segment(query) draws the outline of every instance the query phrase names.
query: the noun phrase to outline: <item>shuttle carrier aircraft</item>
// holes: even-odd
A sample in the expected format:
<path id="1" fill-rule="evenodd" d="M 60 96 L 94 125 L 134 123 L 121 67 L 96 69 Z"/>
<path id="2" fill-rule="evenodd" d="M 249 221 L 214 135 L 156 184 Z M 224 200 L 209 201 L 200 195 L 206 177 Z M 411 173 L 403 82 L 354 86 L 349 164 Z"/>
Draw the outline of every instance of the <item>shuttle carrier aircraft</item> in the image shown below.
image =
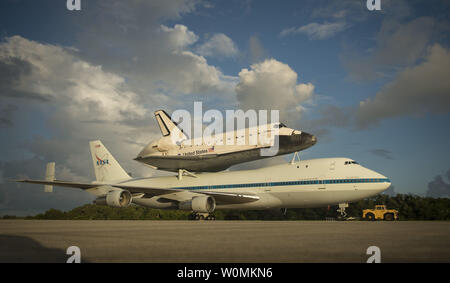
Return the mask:
<path id="1" fill-rule="evenodd" d="M 257 210 L 316 207 L 338 204 L 343 215 L 347 203 L 357 201 L 377 194 L 387 189 L 391 184 L 389 179 L 378 173 L 362 166 L 350 158 L 330 158 L 296 161 L 280 165 L 251 170 L 219 172 L 148 178 L 131 178 L 99 140 L 90 142 L 90 148 L 95 171 L 96 181 L 89 183 L 83 183 L 55 180 L 54 163 L 47 164 L 46 180 L 17 180 L 21 182 L 46 185 L 46 191 L 51 190 L 55 186 L 79 188 L 97 196 L 96 204 L 107 205 L 115 207 L 124 207 L 134 204 L 157 209 L 176 209 L 192 211 L 192 219 L 214 219 L 214 211 L 218 209 Z"/>
<path id="2" fill-rule="evenodd" d="M 259 127 L 251 127 L 240 130 L 222 133 L 212 136 L 210 142 L 205 142 L 203 138 L 189 139 L 165 111 L 159 110 L 155 112 L 155 117 L 162 133 L 163 137 L 146 145 L 134 160 L 149 165 L 155 169 L 177 172 L 180 170 L 184 170 L 192 172 L 215 172 L 224 170 L 235 164 L 296 152 L 309 148 L 317 142 L 316 137 L 308 133 L 286 127 L 283 123 L 274 123 L 263 125 Z M 263 141 L 266 139 L 261 137 L 271 136 L 275 128 L 278 130 L 278 151 L 271 155 L 260 154 L 262 149 L 267 149 L 273 145 L 274 138 L 269 142 Z"/>

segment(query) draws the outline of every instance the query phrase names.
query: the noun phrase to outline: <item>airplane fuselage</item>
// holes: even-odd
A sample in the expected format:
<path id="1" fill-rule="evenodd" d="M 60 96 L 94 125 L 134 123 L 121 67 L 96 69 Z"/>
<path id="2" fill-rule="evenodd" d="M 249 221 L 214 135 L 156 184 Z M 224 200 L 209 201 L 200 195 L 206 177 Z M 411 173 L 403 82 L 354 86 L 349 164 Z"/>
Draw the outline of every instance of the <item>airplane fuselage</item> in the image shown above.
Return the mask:
<path id="1" fill-rule="evenodd" d="M 341 209 L 343 204 L 360 200 L 377 194 L 387 189 L 391 183 L 386 177 L 372 170 L 365 168 L 349 158 L 327 158 L 297 161 L 253 170 L 229 171 L 193 174 L 190 172 L 181 170 L 178 175 L 146 178 L 131 178 L 117 161 L 100 141 L 90 141 L 90 148 L 96 181 L 90 183 L 55 180 L 54 164 L 50 163 L 47 167 L 45 180 L 22 179 L 17 182 L 38 184 L 49 186 L 69 187 L 82 189 L 97 196 L 95 203 L 115 207 L 126 207 L 133 204 L 160 209 L 176 209 L 192 211 L 199 217 L 198 213 L 208 213 L 207 219 L 217 209 L 256 210 L 283 208 L 293 208 L 320 207 L 328 205 L 339 204 Z"/>
<path id="2" fill-rule="evenodd" d="M 258 201 L 236 204 L 223 204 L 217 203 L 216 209 L 226 209 L 255 210 L 281 208 L 297 208 L 316 207 L 356 201 L 375 195 L 387 189 L 390 185 L 390 180 L 378 173 L 362 166 L 347 158 L 325 158 L 319 159 L 307 160 L 252 170 L 197 174 L 197 177 L 185 176 L 180 180 L 175 176 L 131 180 L 122 184 L 133 186 L 149 186 L 178 189 L 183 191 L 164 196 L 158 196 L 146 199 L 142 198 L 133 199 L 133 203 L 154 208 L 166 208 L 171 209 L 176 208 L 176 203 L 169 200 L 185 199 L 184 193 L 197 193 L 202 191 L 254 195 L 258 197 Z"/>

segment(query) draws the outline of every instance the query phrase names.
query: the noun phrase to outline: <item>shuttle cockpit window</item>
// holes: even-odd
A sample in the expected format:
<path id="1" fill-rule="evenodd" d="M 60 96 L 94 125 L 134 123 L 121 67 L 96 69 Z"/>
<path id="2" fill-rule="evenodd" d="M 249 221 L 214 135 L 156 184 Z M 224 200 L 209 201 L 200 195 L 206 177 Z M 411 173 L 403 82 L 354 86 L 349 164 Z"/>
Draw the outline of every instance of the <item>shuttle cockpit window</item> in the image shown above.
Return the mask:
<path id="1" fill-rule="evenodd" d="M 276 125 L 275 123 L 274 128 L 280 128 L 287 127 L 285 124 L 281 123 L 277 124 Z"/>

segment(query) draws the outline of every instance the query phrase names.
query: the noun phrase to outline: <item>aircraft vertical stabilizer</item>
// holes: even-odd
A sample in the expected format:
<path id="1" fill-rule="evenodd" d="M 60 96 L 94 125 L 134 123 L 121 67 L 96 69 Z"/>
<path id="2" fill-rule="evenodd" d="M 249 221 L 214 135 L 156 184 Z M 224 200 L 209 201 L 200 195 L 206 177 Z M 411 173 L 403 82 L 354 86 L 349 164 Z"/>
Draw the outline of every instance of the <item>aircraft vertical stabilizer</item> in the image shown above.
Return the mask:
<path id="1" fill-rule="evenodd" d="M 90 149 L 92 157 L 96 180 L 101 182 L 110 181 L 126 180 L 131 178 L 102 143 L 99 139 L 95 141 L 90 141 Z"/>
<path id="2" fill-rule="evenodd" d="M 176 123 L 172 121 L 171 117 L 163 110 L 159 110 L 154 112 L 154 114 L 161 131 L 161 132 L 164 137 L 169 136 L 171 136 L 175 142 L 187 139 L 187 136 L 183 133 L 182 129 L 180 129 Z"/>

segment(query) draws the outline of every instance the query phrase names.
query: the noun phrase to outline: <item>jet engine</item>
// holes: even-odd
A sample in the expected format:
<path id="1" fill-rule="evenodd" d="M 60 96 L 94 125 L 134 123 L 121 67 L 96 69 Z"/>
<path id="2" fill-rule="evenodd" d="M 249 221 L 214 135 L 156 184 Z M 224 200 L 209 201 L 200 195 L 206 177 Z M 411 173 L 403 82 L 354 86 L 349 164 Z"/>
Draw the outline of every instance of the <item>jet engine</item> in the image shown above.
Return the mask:
<path id="1" fill-rule="evenodd" d="M 207 213 L 211 213 L 215 210 L 216 204 L 216 203 L 214 198 L 210 196 L 199 196 L 191 199 L 191 200 L 179 203 L 179 209 L 184 210 L 188 210 L 196 212 Z"/>
<path id="2" fill-rule="evenodd" d="M 116 190 L 108 192 L 105 196 L 104 196 L 97 198 L 94 202 L 95 204 L 102 205 L 106 205 L 114 207 L 126 207 L 130 205 L 132 200 L 132 197 L 130 192 L 125 190 Z"/>

